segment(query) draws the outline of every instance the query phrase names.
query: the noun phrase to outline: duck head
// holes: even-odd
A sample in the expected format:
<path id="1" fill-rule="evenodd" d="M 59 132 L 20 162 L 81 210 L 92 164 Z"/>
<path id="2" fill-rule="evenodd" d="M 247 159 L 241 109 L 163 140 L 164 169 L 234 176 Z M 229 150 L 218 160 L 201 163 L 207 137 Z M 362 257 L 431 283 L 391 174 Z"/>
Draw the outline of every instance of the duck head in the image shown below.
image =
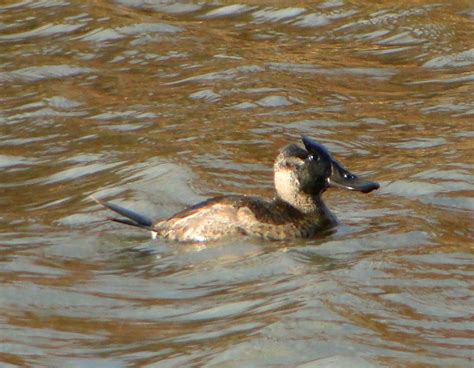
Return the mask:
<path id="1" fill-rule="evenodd" d="M 274 167 L 274 173 L 275 187 L 279 197 L 289 203 L 293 203 L 298 195 L 305 195 L 316 196 L 322 193 L 329 187 L 335 187 L 368 193 L 379 188 L 379 184 L 375 182 L 364 180 L 353 174 L 343 167 L 338 161 L 334 160 L 328 150 L 321 144 L 303 135 L 302 139 L 305 149 L 294 144 L 288 145 L 281 150 L 276 160 Z"/>

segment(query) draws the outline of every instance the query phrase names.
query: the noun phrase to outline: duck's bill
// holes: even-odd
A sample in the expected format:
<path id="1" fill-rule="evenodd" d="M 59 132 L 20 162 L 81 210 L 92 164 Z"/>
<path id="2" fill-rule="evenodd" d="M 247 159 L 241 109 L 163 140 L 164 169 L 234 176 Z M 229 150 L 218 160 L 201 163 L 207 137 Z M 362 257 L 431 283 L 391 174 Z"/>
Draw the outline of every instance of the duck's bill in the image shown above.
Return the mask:
<path id="1" fill-rule="evenodd" d="M 376 182 L 368 181 L 360 178 L 355 175 L 351 173 L 343 167 L 336 161 L 332 159 L 332 173 L 328 180 L 330 186 L 342 188 L 350 190 L 359 191 L 364 193 L 368 193 L 379 188 L 381 186 Z"/>

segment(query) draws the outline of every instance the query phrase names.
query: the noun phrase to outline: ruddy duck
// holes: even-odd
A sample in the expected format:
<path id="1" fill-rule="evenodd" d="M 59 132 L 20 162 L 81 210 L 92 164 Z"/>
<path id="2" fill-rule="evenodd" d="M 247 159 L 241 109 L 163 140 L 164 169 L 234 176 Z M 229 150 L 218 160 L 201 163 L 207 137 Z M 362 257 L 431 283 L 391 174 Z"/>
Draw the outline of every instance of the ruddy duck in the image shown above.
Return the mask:
<path id="1" fill-rule="evenodd" d="M 100 204 L 125 217 L 125 219 L 112 218 L 109 220 L 150 230 L 154 236 L 182 242 L 198 242 L 211 241 L 238 234 L 254 236 L 271 240 L 282 240 L 300 237 L 307 238 L 336 225 L 337 220 L 322 201 L 321 194 L 331 186 L 367 193 L 379 188 L 379 183 L 363 180 L 352 174 L 334 159 L 324 146 L 303 135 L 302 139 L 305 149 L 295 144 L 289 145 L 280 150 L 274 165 L 274 183 L 277 197 L 270 201 L 242 195 L 231 195 L 221 196 L 207 200 L 182 211 L 167 219 L 155 223 L 146 217 L 114 204 L 95 199 Z"/>

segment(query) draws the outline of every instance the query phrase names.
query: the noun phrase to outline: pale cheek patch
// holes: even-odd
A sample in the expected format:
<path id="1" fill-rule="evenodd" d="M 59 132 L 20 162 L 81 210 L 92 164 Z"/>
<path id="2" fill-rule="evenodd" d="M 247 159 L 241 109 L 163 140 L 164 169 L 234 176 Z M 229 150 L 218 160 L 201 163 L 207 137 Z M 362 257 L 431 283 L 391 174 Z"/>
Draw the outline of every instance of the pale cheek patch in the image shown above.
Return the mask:
<path id="1" fill-rule="evenodd" d="M 282 199 L 291 201 L 295 196 L 297 188 L 299 185 L 299 183 L 295 173 L 289 170 L 282 170 L 276 172 L 274 177 L 275 181 L 275 188 L 277 192 Z"/>

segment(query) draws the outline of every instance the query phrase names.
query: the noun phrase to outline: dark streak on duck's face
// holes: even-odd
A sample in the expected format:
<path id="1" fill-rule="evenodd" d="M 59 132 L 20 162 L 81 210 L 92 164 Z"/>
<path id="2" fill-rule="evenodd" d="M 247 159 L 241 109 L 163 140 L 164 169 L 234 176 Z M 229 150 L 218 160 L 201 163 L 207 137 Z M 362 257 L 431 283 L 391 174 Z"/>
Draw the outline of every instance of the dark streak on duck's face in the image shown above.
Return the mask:
<path id="1" fill-rule="evenodd" d="M 305 164 L 301 166 L 298 175 L 300 179 L 301 189 L 308 194 L 315 194 L 323 192 L 329 186 L 336 187 L 368 193 L 379 188 L 379 183 L 364 180 L 353 174 L 346 169 L 338 162 L 332 158 L 330 154 L 324 146 L 307 137 L 303 136 L 302 140 L 308 153 Z"/>

